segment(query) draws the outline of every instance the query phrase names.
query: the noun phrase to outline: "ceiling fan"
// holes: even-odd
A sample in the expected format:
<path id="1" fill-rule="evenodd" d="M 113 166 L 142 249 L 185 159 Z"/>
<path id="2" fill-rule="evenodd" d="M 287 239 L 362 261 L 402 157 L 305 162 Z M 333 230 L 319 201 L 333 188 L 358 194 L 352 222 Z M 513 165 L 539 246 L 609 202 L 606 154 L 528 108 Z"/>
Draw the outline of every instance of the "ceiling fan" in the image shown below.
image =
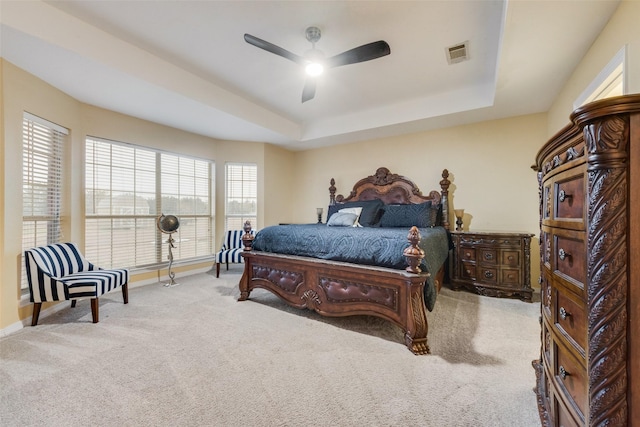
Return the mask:
<path id="1" fill-rule="evenodd" d="M 324 54 L 315 48 L 315 44 L 321 37 L 321 32 L 319 28 L 315 27 L 307 27 L 305 34 L 307 40 L 312 43 L 312 49 L 301 56 L 293 53 L 283 48 L 249 34 L 245 34 L 244 38 L 247 43 L 290 60 L 304 67 L 308 75 L 302 94 L 302 101 L 303 103 L 314 98 L 316 89 L 316 77 L 321 74 L 324 68 L 330 68 L 373 60 L 390 54 L 390 47 L 386 41 L 378 41 L 366 44 L 349 50 L 329 58 L 324 58 Z"/>

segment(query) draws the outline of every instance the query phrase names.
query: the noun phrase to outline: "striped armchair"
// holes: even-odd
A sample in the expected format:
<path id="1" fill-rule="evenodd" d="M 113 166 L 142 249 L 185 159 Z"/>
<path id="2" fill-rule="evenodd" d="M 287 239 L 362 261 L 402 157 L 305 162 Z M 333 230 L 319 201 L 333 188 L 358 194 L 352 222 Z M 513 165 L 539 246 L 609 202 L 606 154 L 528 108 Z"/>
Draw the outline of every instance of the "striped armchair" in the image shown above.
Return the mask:
<path id="1" fill-rule="evenodd" d="M 30 293 L 30 301 L 34 304 L 32 320 L 32 326 L 36 326 L 38 321 L 42 302 L 71 300 L 71 307 L 75 307 L 77 299 L 90 298 L 93 324 L 99 322 L 99 308 L 98 297 L 118 287 L 122 288 L 124 303 L 128 304 L 128 288 L 129 272 L 125 269 L 104 270 L 86 261 L 74 243 L 60 243 L 30 249 L 25 251 L 25 259 L 26 271 Z"/>
<path id="2" fill-rule="evenodd" d="M 228 271 L 229 268 L 229 263 L 244 263 L 244 259 L 241 255 L 243 251 L 242 237 L 246 232 L 243 230 L 228 230 L 225 234 L 223 244 L 220 250 L 216 255 L 216 277 L 219 277 L 221 263 L 225 263 Z M 250 234 L 255 236 L 255 230 L 251 230 Z"/>

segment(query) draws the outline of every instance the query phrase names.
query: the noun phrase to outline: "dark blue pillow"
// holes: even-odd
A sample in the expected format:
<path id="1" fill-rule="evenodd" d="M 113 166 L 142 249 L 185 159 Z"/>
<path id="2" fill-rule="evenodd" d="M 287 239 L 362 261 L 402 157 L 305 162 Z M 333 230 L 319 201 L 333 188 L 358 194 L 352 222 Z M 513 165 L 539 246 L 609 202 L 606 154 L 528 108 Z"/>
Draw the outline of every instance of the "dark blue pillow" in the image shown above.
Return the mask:
<path id="1" fill-rule="evenodd" d="M 426 203 L 416 204 L 387 205 L 380 221 L 380 227 L 410 227 L 415 226 L 422 228 L 432 227 L 434 224 L 434 211 L 433 213 L 431 202 L 424 202 Z"/>
<path id="2" fill-rule="evenodd" d="M 374 200 L 358 201 L 342 203 L 337 203 L 328 207 L 328 218 L 332 217 L 332 214 L 343 208 L 362 207 L 362 211 L 358 220 L 359 224 L 365 227 L 379 227 L 380 219 L 384 211 L 384 201 L 375 198 Z"/>

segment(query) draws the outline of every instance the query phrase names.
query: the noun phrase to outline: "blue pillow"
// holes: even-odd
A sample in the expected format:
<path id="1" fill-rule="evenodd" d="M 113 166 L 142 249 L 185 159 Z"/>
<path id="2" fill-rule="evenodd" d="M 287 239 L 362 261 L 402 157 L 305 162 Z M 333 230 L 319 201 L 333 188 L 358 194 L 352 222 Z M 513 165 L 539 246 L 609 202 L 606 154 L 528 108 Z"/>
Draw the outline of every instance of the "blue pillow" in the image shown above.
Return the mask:
<path id="1" fill-rule="evenodd" d="M 433 227 L 436 213 L 432 210 L 431 202 L 424 202 L 426 203 L 416 204 L 387 205 L 384 210 L 380 223 L 380 227 L 410 227 L 415 226 L 422 228 Z"/>
<path id="2" fill-rule="evenodd" d="M 328 211 L 329 219 L 332 214 L 344 208 L 362 207 L 362 211 L 358 220 L 359 224 L 364 227 L 379 227 L 380 219 L 384 211 L 384 201 L 377 199 L 372 200 L 360 201 L 338 203 L 329 206 Z"/>

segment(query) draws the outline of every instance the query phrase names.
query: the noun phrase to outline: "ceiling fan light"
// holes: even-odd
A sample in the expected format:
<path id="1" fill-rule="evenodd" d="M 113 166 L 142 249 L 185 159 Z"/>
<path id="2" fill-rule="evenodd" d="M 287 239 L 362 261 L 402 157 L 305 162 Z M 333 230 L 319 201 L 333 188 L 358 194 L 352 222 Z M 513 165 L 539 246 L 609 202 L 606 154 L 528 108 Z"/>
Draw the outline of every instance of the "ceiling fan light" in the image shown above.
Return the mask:
<path id="1" fill-rule="evenodd" d="M 322 64 L 318 62 L 310 62 L 310 63 L 306 65 L 305 70 L 308 75 L 313 77 L 317 77 L 323 73 L 324 68 Z"/>

